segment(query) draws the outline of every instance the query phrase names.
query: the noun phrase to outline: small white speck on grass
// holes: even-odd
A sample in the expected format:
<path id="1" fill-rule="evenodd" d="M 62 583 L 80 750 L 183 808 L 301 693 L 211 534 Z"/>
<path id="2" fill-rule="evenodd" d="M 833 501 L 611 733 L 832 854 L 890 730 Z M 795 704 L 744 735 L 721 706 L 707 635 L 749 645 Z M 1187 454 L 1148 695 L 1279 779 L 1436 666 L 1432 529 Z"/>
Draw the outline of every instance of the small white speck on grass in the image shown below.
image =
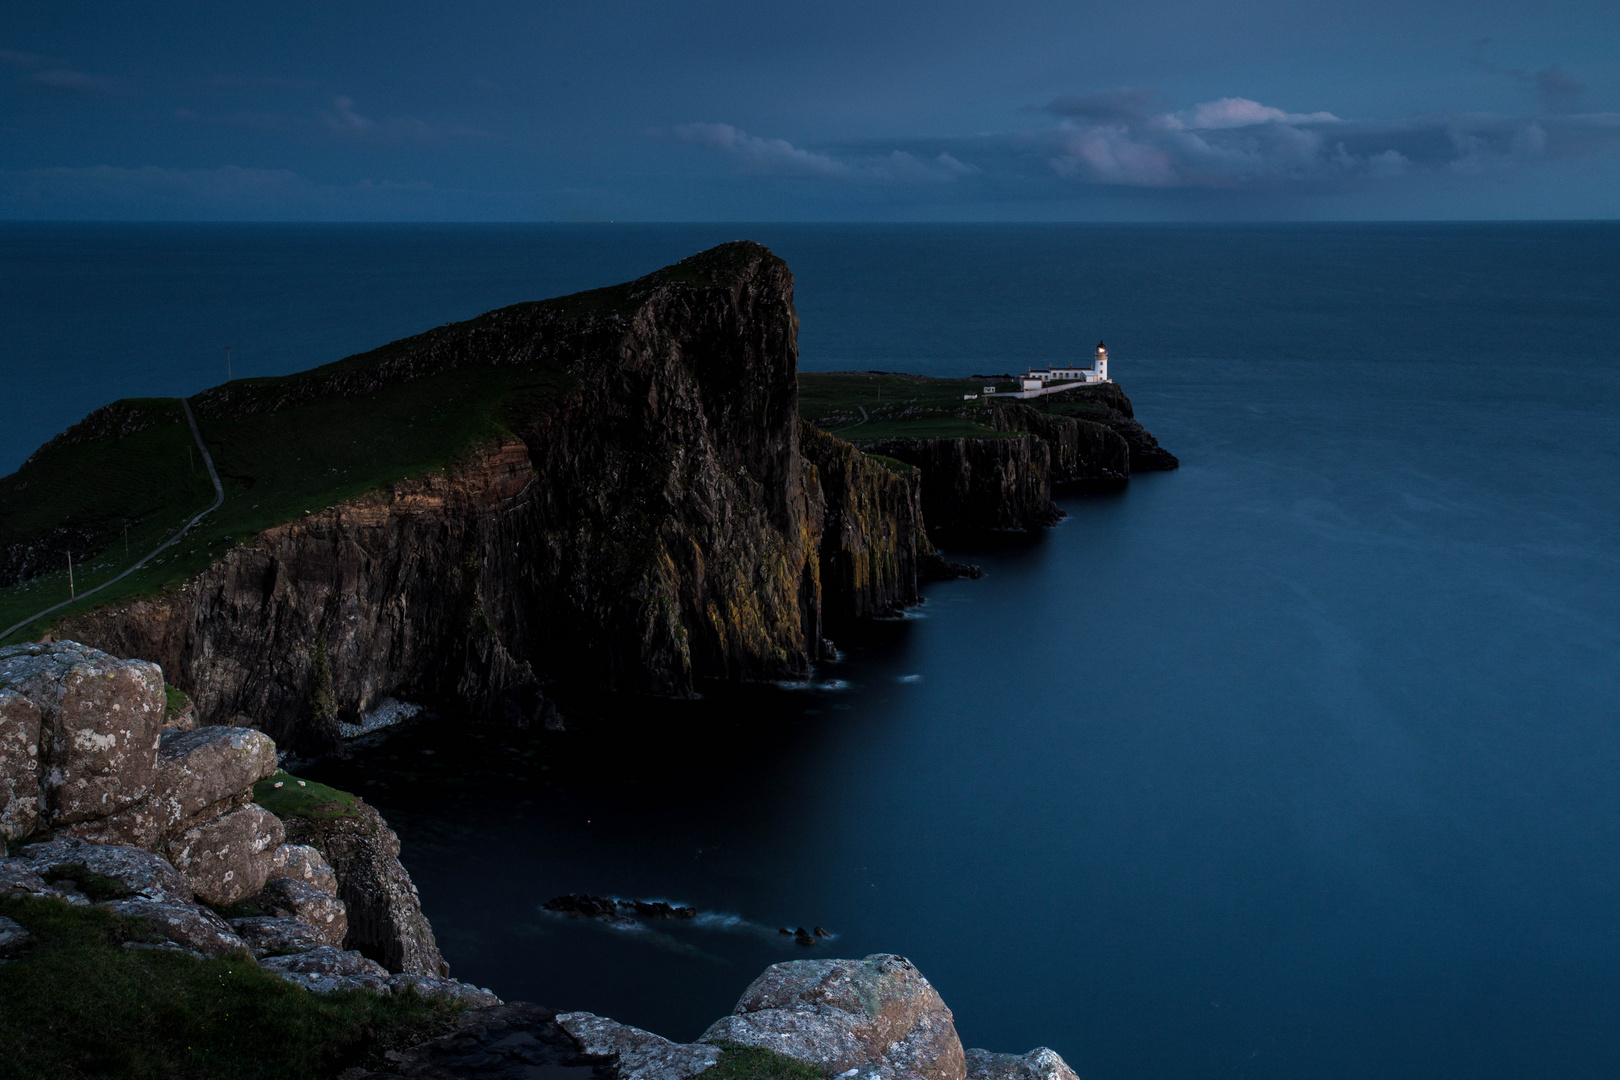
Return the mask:
<path id="1" fill-rule="evenodd" d="M 284 787 L 284 782 L 279 781 L 274 783 L 273 787 L 277 789 Z"/>
<path id="2" fill-rule="evenodd" d="M 302 787 L 307 786 L 306 782 L 302 780 L 297 781 L 298 786 Z"/>

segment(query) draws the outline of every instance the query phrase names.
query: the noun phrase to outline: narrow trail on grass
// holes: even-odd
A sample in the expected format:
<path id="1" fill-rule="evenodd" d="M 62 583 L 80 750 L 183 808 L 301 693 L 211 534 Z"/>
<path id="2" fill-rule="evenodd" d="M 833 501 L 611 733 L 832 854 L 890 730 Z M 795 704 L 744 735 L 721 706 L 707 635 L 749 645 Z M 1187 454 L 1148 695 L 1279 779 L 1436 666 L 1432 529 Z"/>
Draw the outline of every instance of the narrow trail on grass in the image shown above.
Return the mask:
<path id="1" fill-rule="evenodd" d="M 198 521 L 221 506 L 224 500 L 223 488 L 210 454 L 206 448 L 187 399 L 181 397 L 180 402 L 215 491 L 215 499 L 211 505 L 194 516 L 174 535 L 117 576 L 87 590 L 81 594 L 47 608 L 14 624 L 0 633 L 0 642 L 16 631 L 60 609 L 71 605 L 122 580 L 144 566 L 152 559 L 181 540 Z"/>
<path id="2" fill-rule="evenodd" d="M 868 422 L 869 417 L 863 406 L 857 405 L 857 409 L 861 414 L 862 419 L 856 423 L 844 428 L 837 429 L 828 433 L 837 435 L 854 429 Z"/>

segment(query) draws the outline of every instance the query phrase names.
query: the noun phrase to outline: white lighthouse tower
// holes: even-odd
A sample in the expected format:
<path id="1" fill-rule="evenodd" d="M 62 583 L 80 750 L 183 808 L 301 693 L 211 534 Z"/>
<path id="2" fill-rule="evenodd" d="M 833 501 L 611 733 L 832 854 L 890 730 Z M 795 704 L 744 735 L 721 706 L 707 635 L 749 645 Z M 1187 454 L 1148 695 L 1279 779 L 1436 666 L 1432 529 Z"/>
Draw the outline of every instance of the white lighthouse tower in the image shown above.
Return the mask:
<path id="1" fill-rule="evenodd" d="M 1100 382 L 1108 381 L 1107 365 L 1108 359 L 1105 345 L 1100 341 L 1096 349 L 1094 365 L 1095 381 Z"/>

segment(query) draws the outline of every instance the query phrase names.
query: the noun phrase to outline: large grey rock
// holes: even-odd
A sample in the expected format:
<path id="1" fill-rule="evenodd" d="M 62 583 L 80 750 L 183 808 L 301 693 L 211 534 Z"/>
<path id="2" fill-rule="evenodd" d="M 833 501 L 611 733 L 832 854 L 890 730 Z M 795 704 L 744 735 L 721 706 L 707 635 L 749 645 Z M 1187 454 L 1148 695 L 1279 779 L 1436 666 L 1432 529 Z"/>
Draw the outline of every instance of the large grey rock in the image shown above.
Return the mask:
<path id="1" fill-rule="evenodd" d="M 211 911 L 193 904 L 156 901 L 141 897 L 103 903 L 98 906 L 117 914 L 144 918 L 170 942 L 205 956 L 219 956 L 247 948 L 246 944 L 225 921 Z"/>
<path id="2" fill-rule="evenodd" d="M 11 689 L 0 674 L 0 838 L 22 838 L 39 828 L 43 809 L 41 781 L 41 720 L 39 707 L 20 691 Z"/>
<path id="3" fill-rule="evenodd" d="M 448 998 L 465 1006 L 475 1008 L 503 1004 L 502 1000 L 486 988 L 481 988 L 452 978 L 401 973 L 393 973 L 388 976 L 389 987 L 395 992 L 403 992 L 408 988 L 425 997 Z"/>
<path id="4" fill-rule="evenodd" d="M 0 649 L 0 685 L 28 699 L 39 712 L 39 742 L 45 805 L 52 825 L 64 825 L 110 815 L 146 797 L 155 775 L 158 739 L 165 702 L 161 671 L 154 663 L 122 659 L 70 641 L 14 646 Z"/>
<path id="5" fill-rule="evenodd" d="M 190 903 L 194 891 L 188 879 L 162 857 L 151 852 L 124 845 L 99 845 L 72 837 L 23 847 L 19 853 L 19 860 L 27 863 L 32 871 L 44 878 L 57 868 L 80 864 L 95 874 L 114 879 L 132 894 L 163 903 Z"/>
<path id="6" fill-rule="evenodd" d="M 301 953 L 272 957 L 262 961 L 262 967 L 284 973 L 316 974 L 346 976 L 374 976 L 386 982 L 389 973 L 380 965 L 354 950 L 344 950 L 330 946 L 321 946 Z"/>
<path id="7" fill-rule="evenodd" d="M 0 959 L 11 958 L 25 948 L 31 935 L 24 927 L 8 917 L 0 916 Z"/>
<path id="8" fill-rule="evenodd" d="M 556 1022 L 572 1036 L 586 1055 L 609 1058 L 620 1080 L 688 1080 L 712 1067 L 720 1058 L 719 1048 L 703 1044 L 678 1044 L 652 1033 L 586 1012 L 571 1012 L 557 1015 Z"/>
<path id="9" fill-rule="evenodd" d="M 328 895 L 336 896 L 338 892 L 338 881 L 335 871 L 315 848 L 309 845 L 286 843 L 277 848 L 272 857 L 272 877 L 286 877 L 312 885 Z"/>
<path id="10" fill-rule="evenodd" d="M 151 801 L 166 831 L 196 818 L 214 816 L 207 811 L 234 798 L 249 798 L 254 784 L 274 773 L 276 766 L 276 744 L 263 732 L 241 727 L 205 727 L 190 731 L 166 730 L 161 732 Z"/>
<path id="11" fill-rule="evenodd" d="M 950 1011 L 920 972 L 904 957 L 876 953 L 861 960 L 805 960 L 771 965 L 745 992 L 733 1014 L 713 1024 L 699 1040 L 705 1042 L 732 1042 L 768 1049 L 809 1064 L 828 1076 L 853 1070 L 891 1080 L 965 1080 L 965 1056 Z"/>
<path id="12" fill-rule="evenodd" d="M 175 868 L 185 875 L 200 898 L 209 904 L 228 905 L 256 894 L 263 888 L 270 875 L 274 850 L 284 842 L 284 827 L 278 818 L 253 803 L 211 820 L 202 822 L 180 833 L 169 843 L 169 854 Z"/>
<path id="13" fill-rule="evenodd" d="M 344 902 L 307 882 L 285 877 L 272 879 L 260 894 L 261 900 L 289 913 L 313 929 L 327 946 L 342 946 L 348 927 Z"/>
<path id="14" fill-rule="evenodd" d="M 230 926 L 245 942 L 255 957 L 260 958 L 306 953 L 328 945 L 322 934 L 313 927 L 291 916 L 252 916 L 230 920 Z"/>
<path id="15" fill-rule="evenodd" d="M 292 840 L 313 846 L 336 873 L 339 896 L 346 905 L 349 930 L 345 945 L 362 950 L 393 972 L 447 977 L 450 968 L 440 953 L 430 924 L 421 909 L 418 891 L 400 861 L 400 839 L 372 806 L 357 798 L 354 815 L 335 819 L 289 818 L 288 825 Z"/>
<path id="16" fill-rule="evenodd" d="M 74 823 L 58 830 L 58 834 L 75 837 L 95 844 L 128 846 L 154 850 L 158 847 L 162 831 L 162 820 L 149 800 L 141 800 L 111 815 Z"/>
<path id="17" fill-rule="evenodd" d="M 967 1049 L 965 1053 L 968 1080 L 1078 1080 L 1077 1076 L 1060 1055 L 1046 1047 L 1040 1047 L 1023 1055 L 993 1053 L 980 1049 Z"/>

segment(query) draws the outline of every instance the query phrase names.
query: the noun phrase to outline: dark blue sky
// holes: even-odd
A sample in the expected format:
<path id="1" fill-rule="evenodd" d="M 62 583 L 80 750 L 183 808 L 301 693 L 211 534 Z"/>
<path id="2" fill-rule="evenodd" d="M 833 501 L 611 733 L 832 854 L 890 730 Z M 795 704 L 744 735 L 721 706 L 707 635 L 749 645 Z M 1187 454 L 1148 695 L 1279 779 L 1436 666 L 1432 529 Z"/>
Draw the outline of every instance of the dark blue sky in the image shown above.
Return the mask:
<path id="1" fill-rule="evenodd" d="M 650 3 L 374 2 L 245 4 L 8 3 L 0 29 L 0 218 L 392 220 L 1062 220 L 1620 217 L 1620 4 L 1610 0 L 1541 3 L 1474 0 L 1007 2 Z"/>

